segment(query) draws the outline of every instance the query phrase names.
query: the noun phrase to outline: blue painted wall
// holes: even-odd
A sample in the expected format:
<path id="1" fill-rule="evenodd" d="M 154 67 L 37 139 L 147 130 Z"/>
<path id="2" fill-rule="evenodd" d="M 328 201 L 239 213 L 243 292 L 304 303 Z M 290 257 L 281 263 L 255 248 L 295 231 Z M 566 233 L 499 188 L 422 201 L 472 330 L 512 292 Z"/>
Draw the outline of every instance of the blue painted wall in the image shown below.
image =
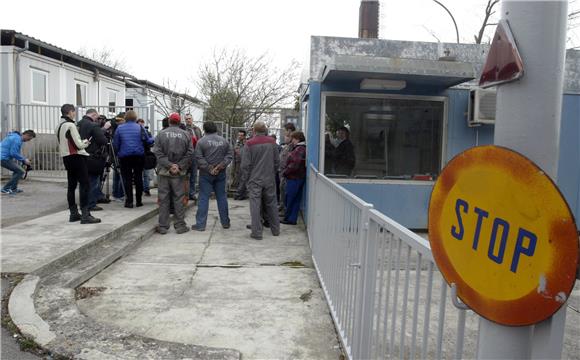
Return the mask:
<path id="1" fill-rule="evenodd" d="M 432 184 L 427 182 L 403 184 L 344 183 L 340 182 L 344 187 L 365 201 L 373 204 L 375 208 L 407 227 L 414 229 L 427 229 L 427 213 Z M 448 116 L 446 128 L 445 161 L 447 162 L 463 151 L 478 145 L 493 144 L 494 126 L 488 125 L 470 128 L 467 123 L 468 90 L 452 89 L 442 92 L 432 89 L 411 89 L 404 92 L 375 92 L 415 95 L 444 96 L 448 97 Z M 563 104 L 560 155 L 559 179 L 558 183 L 576 217 L 580 212 L 580 95 L 565 95 Z M 310 86 L 309 112 L 307 141 L 308 145 L 308 162 L 313 164 L 318 168 L 319 163 L 321 91 L 361 92 L 357 84 L 322 84 L 313 81 Z"/>

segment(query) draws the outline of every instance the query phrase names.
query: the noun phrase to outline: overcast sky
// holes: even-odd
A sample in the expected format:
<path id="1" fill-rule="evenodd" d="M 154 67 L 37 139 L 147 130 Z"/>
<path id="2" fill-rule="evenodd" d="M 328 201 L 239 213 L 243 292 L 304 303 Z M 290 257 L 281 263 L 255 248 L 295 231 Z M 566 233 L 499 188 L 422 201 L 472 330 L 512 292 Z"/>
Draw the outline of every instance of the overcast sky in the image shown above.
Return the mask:
<path id="1" fill-rule="evenodd" d="M 200 63 L 208 59 L 216 48 L 239 47 L 251 54 L 259 54 L 268 51 L 280 67 L 295 59 L 303 63 L 307 57 L 311 35 L 354 37 L 358 36 L 358 16 L 359 0 L 273 0 L 145 1 L 112 0 L 90 1 L 3 0 L 0 15 L 0 28 L 15 30 L 72 51 L 77 51 L 83 47 L 87 49 L 109 47 L 126 62 L 128 72 L 138 77 L 162 84 L 167 78 L 178 82 L 180 87 L 190 87 Z M 437 41 L 436 37 L 442 42 L 455 42 L 455 32 L 452 22 L 444 10 L 431 0 L 382 0 L 381 5 L 381 19 L 380 38 L 404 40 Z M 454 14 L 458 23 L 461 41 L 471 42 L 482 21 L 486 0 L 442 0 Z"/>

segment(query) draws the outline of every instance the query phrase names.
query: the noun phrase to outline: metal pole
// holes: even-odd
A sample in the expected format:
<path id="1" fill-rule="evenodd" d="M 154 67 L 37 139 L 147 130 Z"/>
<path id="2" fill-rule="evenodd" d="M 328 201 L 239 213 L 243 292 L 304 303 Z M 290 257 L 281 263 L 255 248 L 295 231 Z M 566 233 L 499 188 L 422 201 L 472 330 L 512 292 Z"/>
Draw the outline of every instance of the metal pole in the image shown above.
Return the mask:
<path id="1" fill-rule="evenodd" d="M 501 18 L 508 21 L 515 38 L 524 63 L 524 77 L 519 81 L 499 86 L 497 94 L 497 105 L 494 143 L 517 151 L 530 158 L 556 181 L 557 177 L 559 150 L 559 139 L 565 59 L 565 49 L 567 9 L 567 0 L 536 1 L 504 0 L 502 4 Z M 553 318 L 535 326 L 535 339 L 532 341 L 533 327 L 506 327 L 481 319 L 477 354 L 479 359 L 510 359 L 527 358 L 539 356 L 543 358 L 560 358 L 563 336 L 554 336 L 541 340 L 536 337 L 547 332 L 562 335 L 565 321 L 565 306 Z M 541 355 L 532 353 L 533 342 L 546 349 Z"/>

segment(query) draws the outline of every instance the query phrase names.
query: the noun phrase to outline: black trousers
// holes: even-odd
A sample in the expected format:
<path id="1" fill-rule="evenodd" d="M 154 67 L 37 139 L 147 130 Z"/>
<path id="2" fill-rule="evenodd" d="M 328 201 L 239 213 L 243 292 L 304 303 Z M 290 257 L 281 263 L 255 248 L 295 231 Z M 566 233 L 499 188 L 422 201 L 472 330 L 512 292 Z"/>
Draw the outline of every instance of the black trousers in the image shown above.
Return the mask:
<path id="1" fill-rule="evenodd" d="M 79 196 L 81 209 L 88 207 L 89 185 L 89 179 L 87 165 L 87 157 L 82 155 L 75 154 L 63 157 L 64 165 L 67 171 L 68 188 L 67 193 L 67 199 L 69 208 L 76 207 L 75 190 L 76 192 L 77 182 L 79 185 Z"/>
<path id="2" fill-rule="evenodd" d="M 142 203 L 143 185 L 143 178 L 144 156 L 128 156 L 126 157 L 120 158 L 121 172 L 125 189 L 125 202 L 129 204 L 133 204 L 133 181 L 135 184 L 135 198 L 137 203 Z"/>

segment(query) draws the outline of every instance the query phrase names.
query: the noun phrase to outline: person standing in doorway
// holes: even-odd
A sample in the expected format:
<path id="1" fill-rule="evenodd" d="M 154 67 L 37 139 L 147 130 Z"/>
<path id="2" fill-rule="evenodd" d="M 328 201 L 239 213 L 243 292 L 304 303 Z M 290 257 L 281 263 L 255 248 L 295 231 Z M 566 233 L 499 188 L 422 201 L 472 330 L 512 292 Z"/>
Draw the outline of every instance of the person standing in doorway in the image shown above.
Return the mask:
<path id="1" fill-rule="evenodd" d="M 25 130 L 22 135 L 16 131 L 9 133 L 5 139 L 0 144 L 1 166 L 13 172 L 12 177 L 1 190 L 1 194 L 10 194 L 10 195 L 22 192 L 22 190 L 18 188 L 18 182 L 23 176 L 25 172 L 16 162 L 19 161 L 26 165 L 30 166 L 31 164 L 30 160 L 24 157 L 21 153 L 22 144 L 35 138 L 37 134 L 32 130 Z"/>
<path id="2" fill-rule="evenodd" d="M 296 225 L 300 208 L 306 176 L 306 147 L 304 134 L 300 131 L 296 131 L 291 134 L 293 148 L 288 157 L 284 175 L 287 179 L 286 190 L 286 209 L 285 216 L 281 223 L 289 225 Z"/>
<path id="3" fill-rule="evenodd" d="M 190 231 L 184 220 L 185 214 L 185 206 L 187 202 L 186 194 L 187 186 L 187 175 L 193 154 L 193 147 L 189 133 L 179 128 L 179 116 L 170 116 L 169 121 L 169 127 L 161 131 L 156 138 L 155 146 L 153 150 L 157 158 L 158 186 L 159 212 L 159 224 L 156 231 L 161 234 L 166 234 L 170 226 L 170 204 L 172 198 L 174 206 L 174 226 L 177 233 L 180 234 Z"/>
<path id="4" fill-rule="evenodd" d="M 56 129 L 56 133 L 59 145 L 59 152 L 63 160 L 67 173 L 68 186 L 67 193 L 67 199 L 70 213 L 69 220 L 71 222 L 81 221 L 81 224 L 89 224 L 100 223 L 101 220 L 92 216 L 89 209 L 89 178 L 87 166 L 87 159 L 89 155 L 85 150 L 90 144 L 89 139 L 82 140 L 75 124 L 76 110 L 73 104 L 65 104 L 61 107 L 62 121 Z M 81 209 L 81 215 L 78 211 L 75 195 L 77 184 L 79 184 L 79 197 Z"/>
<path id="5" fill-rule="evenodd" d="M 115 133 L 113 142 L 116 153 L 117 152 L 121 166 L 121 174 L 123 181 L 125 192 L 125 208 L 134 208 L 133 199 L 133 181 L 135 184 L 135 206 L 138 207 L 142 206 L 144 157 L 145 153 L 144 144 L 153 145 L 153 140 L 140 125 L 136 123 L 137 115 L 135 111 L 131 110 L 125 114 L 125 124 L 120 125 L 117 129 Z"/>
<path id="6" fill-rule="evenodd" d="M 267 135 L 267 128 L 263 121 L 257 121 L 253 127 L 254 135 L 245 145 L 241 166 L 242 170 L 242 181 L 246 183 L 250 202 L 251 226 L 251 232 L 250 237 L 257 240 L 262 240 L 262 212 L 265 214 L 266 220 L 269 224 L 272 235 L 277 236 L 280 234 L 280 225 L 277 211 L 276 188 L 276 180 L 275 175 L 279 166 L 279 158 L 278 147 L 274 139 Z"/>
<path id="7" fill-rule="evenodd" d="M 198 207 L 196 218 L 196 224 L 192 226 L 192 230 L 205 231 L 209 205 L 209 198 L 212 191 L 215 192 L 221 224 L 224 229 L 230 228 L 230 223 L 226 190 L 226 167 L 231 163 L 233 156 L 233 151 L 231 146 L 226 139 L 217 134 L 217 127 L 214 122 L 209 121 L 204 123 L 203 127 L 205 134 L 199 141 L 195 150 L 195 155 L 200 174 L 199 181 L 200 189 Z"/>

